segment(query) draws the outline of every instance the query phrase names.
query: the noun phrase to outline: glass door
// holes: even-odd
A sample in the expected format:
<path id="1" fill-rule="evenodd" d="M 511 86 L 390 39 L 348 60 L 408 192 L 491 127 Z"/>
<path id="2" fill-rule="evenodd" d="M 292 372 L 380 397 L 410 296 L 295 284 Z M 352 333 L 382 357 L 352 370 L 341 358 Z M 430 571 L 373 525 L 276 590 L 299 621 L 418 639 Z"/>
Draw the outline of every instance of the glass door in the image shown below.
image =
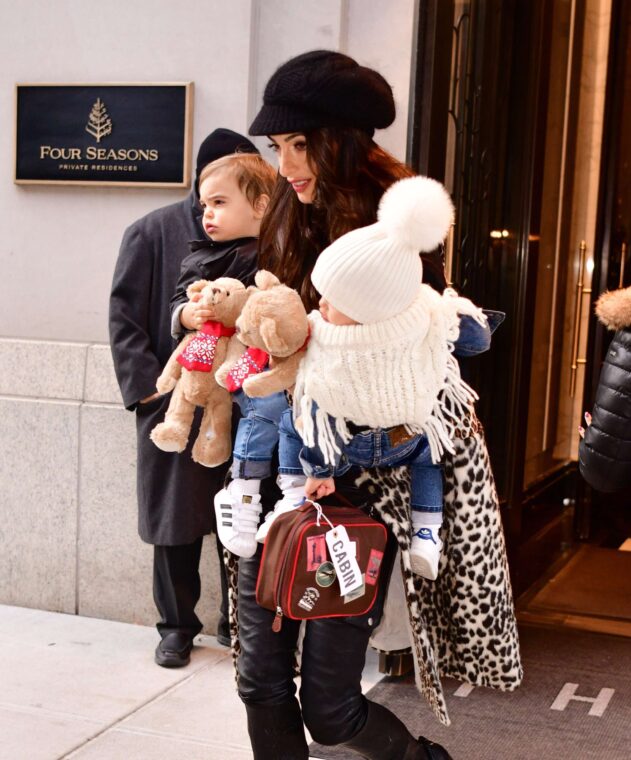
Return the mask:
<path id="1" fill-rule="evenodd" d="M 544 0 L 535 4 L 512 0 L 429 0 L 420 4 L 417 83 L 411 109 L 412 123 L 409 157 L 418 170 L 445 182 L 456 205 L 456 221 L 446 253 L 446 267 L 456 288 L 482 306 L 507 312 L 507 319 L 494 336 L 492 351 L 470 363 L 465 372 L 481 395 L 477 410 L 484 424 L 501 501 L 515 587 L 524 589 L 558 556 L 572 539 L 579 421 L 581 417 L 594 250 L 609 24 L 601 13 L 610 0 Z"/>
<path id="2" fill-rule="evenodd" d="M 589 298 L 593 257 L 593 219 L 590 231 L 585 228 L 586 219 L 574 220 L 574 215 L 584 215 L 585 209 L 573 208 L 573 190 L 586 164 L 577 159 L 582 146 L 577 144 L 578 89 L 572 87 L 572 66 L 577 44 L 575 37 L 576 0 L 555 0 L 552 5 L 549 34 L 551 42 L 545 96 L 545 120 L 542 126 L 542 167 L 539 191 L 536 195 L 538 224 L 532 233 L 536 240 L 535 306 L 532 329 L 533 335 L 530 359 L 528 414 L 523 480 L 524 491 L 531 489 L 577 459 L 578 431 L 582 393 L 586 344 L 585 320 L 589 313 Z M 590 238 L 589 257 L 586 237 Z M 574 229 L 582 240 L 577 242 Z"/>

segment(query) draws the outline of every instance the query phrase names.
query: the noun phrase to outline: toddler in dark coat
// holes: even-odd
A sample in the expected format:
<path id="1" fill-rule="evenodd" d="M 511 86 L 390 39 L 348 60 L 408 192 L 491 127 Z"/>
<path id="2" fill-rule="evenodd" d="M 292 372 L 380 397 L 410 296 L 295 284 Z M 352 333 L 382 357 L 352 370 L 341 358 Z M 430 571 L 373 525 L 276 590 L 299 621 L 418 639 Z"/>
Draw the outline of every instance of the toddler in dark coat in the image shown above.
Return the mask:
<path id="1" fill-rule="evenodd" d="M 200 176 L 200 200 L 204 209 L 203 226 L 209 239 L 209 247 L 202 252 L 195 251 L 183 261 L 181 275 L 172 304 L 172 331 L 176 337 L 184 330 L 198 330 L 210 316 L 210 312 L 194 300 L 186 301 L 186 288 L 194 281 L 204 276 L 211 263 L 224 262 L 225 267 L 222 276 L 230 276 L 230 266 L 248 259 L 255 267 L 256 243 L 261 219 L 266 208 L 276 177 L 276 171 L 257 155 L 232 155 L 210 164 Z M 264 370 L 268 360 L 268 355 L 255 349 L 249 349 L 224 380 L 242 414 L 235 437 L 231 484 L 215 496 L 215 507 L 218 536 L 225 547 L 238 556 L 251 557 L 256 549 L 255 535 L 262 508 L 260 491 L 261 480 L 270 476 L 272 459 L 278 440 L 278 422 L 287 405 L 284 394 L 278 393 L 262 398 L 249 398 L 242 389 L 242 384 L 247 375 Z"/>

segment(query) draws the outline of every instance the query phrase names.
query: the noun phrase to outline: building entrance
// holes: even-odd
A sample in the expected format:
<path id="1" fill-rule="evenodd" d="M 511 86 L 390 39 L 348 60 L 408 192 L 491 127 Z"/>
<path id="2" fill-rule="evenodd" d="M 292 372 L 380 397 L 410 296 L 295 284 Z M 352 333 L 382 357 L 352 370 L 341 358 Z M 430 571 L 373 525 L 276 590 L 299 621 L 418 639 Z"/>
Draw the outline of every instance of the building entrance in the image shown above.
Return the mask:
<path id="1" fill-rule="evenodd" d="M 481 305 L 507 312 L 507 319 L 495 335 L 490 355 L 473 360 L 468 372 L 480 394 L 479 411 L 486 430 L 503 511 L 514 587 L 518 594 L 530 592 L 576 556 L 575 568 L 593 570 L 600 560 L 589 554 L 589 545 L 613 547 L 626 530 L 611 507 L 595 518 L 594 511 L 600 502 L 583 484 L 577 472 L 578 427 L 590 402 L 604 347 L 593 317 L 593 299 L 605 288 L 618 287 L 625 255 L 631 207 L 617 208 L 625 172 L 620 171 L 631 125 L 621 126 L 626 110 L 611 101 L 630 89 L 631 65 L 622 66 L 628 46 L 620 30 L 628 28 L 626 3 L 607 0 L 546 0 L 538 4 L 501 0 L 437 0 L 419 5 L 416 82 L 413 91 L 409 158 L 418 170 L 446 182 L 457 208 L 456 223 L 445 251 L 446 267 L 455 287 Z M 617 160 L 608 159 L 603 151 L 603 136 L 613 135 L 614 125 L 616 150 Z M 615 96 L 611 79 L 615 70 L 619 79 Z"/>

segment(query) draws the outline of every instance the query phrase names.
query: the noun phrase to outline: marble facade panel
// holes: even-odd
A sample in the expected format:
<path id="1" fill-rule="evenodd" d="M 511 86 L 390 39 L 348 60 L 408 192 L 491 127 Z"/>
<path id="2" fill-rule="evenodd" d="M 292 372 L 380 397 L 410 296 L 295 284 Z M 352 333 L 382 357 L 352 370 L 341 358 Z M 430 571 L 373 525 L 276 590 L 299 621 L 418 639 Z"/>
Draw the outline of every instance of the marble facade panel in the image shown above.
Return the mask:
<path id="1" fill-rule="evenodd" d="M 82 399 L 88 345 L 81 343 L 27 340 L 3 338 L 0 341 L 0 364 L 3 368 L 0 378 L 0 395 L 4 395 L 52 399 Z"/>
<path id="2" fill-rule="evenodd" d="M 75 611 L 78 460 L 80 404 L 76 402 L 59 402 L 10 398 L 0 398 L 0 417 L 3 422 L 3 434 L 0 446 L 0 482 L 2 486 L 2 520 L 0 527 L 0 603 L 71 613 Z"/>
<path id="3" fill-rule="evenodd" d="M 114 371 L 112 356 L 109 345 L 103 344 L 93 344 L 88 347 L 86 358 L 86 363 L 84 397 L 85 401 L 105 403 L 122 404 L 122 399 Z"/>
<path id="4" fill-rule="evenodd" d="M 79 537 L 78 550 L 78 614 L 147 625 L 155 624 L 157 617 L 152 595 L 152 547 L 142 542 L 137 533 L 135 417 L 121 407 L 95 404 L 83 404 L 81 412 L 81 448 Z M 204 632 L 215 634 L 220 591 L 217 555 L 214 536 L 205 540 L 201 561 L 202 593 L 197 612 L 204 625 Z"/>

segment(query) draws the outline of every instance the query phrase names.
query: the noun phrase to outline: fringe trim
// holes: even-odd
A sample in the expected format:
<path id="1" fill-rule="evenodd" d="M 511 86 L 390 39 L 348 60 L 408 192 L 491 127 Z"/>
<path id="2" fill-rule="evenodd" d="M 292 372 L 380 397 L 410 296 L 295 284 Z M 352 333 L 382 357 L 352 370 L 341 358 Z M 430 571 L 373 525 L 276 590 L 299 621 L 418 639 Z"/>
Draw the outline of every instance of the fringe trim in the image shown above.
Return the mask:
<path id="1" fill-rule="evenodd" d="M 467 298 L 461 296 L 452 288 L 446 288 L 441 296 L 443 300 L 443 305 L 449 309 L 454 310 L 457 315 L 466 315 L 471 317 L 479 324 L 484 327 L 487 325 L 487 319 L 483 311 Z M 460 330 L 460 319 L 452 320 L 451 328 L 448 331 L 448 340 L 453 341 L 457 340 Z M 448 349 L 453 352 L 453 347 L 451 344 Z"/>
<path id="2" fill-rule="evenodd" d="M 314 402 L 311 397 L 303 395 L 300 401 L 300 415 L 302 419 L 302 429 L 301 434 L 306 447 L 313 447 L 318 446 L 323 456 L 325 463 L 329 465 L 335 465 L 342 451 L 338 444 L 338 437 L 344 443 L 348 443 L 353 437 L 347 426 L 346 421 L 342 418 L 335 419 L 319 408 L 313 414 Z M 333 419 L 334 424 L 330 423 Z"/>
<path id="3" fill-rule="evenodd" d="M 444 385 L 438 395 L 429 418 L 422 424 L 411 423 L 403 425 L 408 433 L 427 436 L 433 463 L 438 463 L 446 452 L 455 453 L 453 440 L 463 421 L 472 417 L 472 406 L 478 398 L 477 393 L 462 379 L 457 361 L 451 353 L 447 361 L 447 371 Z M 333 418 L 318 407 L 313 414 L 314 402 L 309 396 L 303 395 L 300 401 L 300 415 L 302 419 L 302 437 L 307 447 L 318 446 L 327 465 L 334 465 L 343 452 L 338 444 L 339 439 L 346 444 L 353 438 L 344 418 Z"/>

